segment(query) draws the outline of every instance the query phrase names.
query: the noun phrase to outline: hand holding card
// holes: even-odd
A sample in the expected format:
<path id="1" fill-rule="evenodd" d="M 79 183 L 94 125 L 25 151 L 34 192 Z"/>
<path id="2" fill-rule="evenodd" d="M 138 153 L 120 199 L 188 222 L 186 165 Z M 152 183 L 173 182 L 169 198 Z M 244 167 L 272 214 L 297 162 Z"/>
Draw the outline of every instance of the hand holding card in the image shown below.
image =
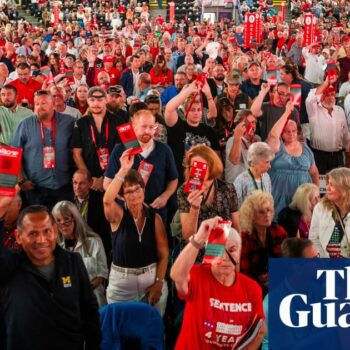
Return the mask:
<path id="1" fill-rule="evenodd" d="M 208 164 L 203 162 L 195 161 L 194 161 L 191 166 L 189 177 L 189 178 L 186 183 L 184 189 L 185 192 L 190 192 L 194 190 L 201 190 L 203 185 L 204 180 L 208 169 Z"/>
<path id="2" fill-rule="evenodd" d="M 139 142 L 137 138 L 131 122 L 120 125 L 120 126 L 116 127 L 121 140 L 124 145 L 125 149 L 131 149 L 129 155 L 134 155 L 142 152 L 142 149 Z"/>

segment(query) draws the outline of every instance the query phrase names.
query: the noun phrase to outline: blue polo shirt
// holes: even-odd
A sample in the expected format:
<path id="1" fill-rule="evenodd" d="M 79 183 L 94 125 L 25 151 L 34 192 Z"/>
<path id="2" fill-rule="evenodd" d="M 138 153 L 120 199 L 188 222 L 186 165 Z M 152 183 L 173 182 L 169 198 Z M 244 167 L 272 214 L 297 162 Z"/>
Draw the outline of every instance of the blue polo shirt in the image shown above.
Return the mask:
<path id="1" fill-rule="evenodd" d="M 43 145 L 40 130 L 40 125 L 37 116 L 33 115 L 20 122 L 15 133 L 12 145 L 23 149 L 22 164 L 25 176 L 32 181 L 38 186 L 50 189 L 57 189 L 69 183 L 71 180 L 73 169 L 72 155 L 70 147 L 70 141 L 72 136 L 75 120 L 72 116 L 55 112 L 56 127 L 55 150 L 55 168 L 46 170 L 43 166 Z M 44 127 L 45 142 L 45 146 L 51 146 L 51 130 Z"/>
<path id="2" fill-rule="evenodd" d="M 152 203 L 156 198 L 164 192 L 168 183 L 169 182 L 178 178 L 178 173 L 173 154 L 169 146 L 163 143 L 154 140 L 154 148 L 147 158 L 143 158 L 141 154 L 136 155 L 134 159 L 133 169 L 137 170 L 142 160 L 154 166 L 151 174 L 148 180 L 145 191 L 145 202 L 148 204 Z M 120 169 L 120 157 L 125 150 L 124 144 L 117 144 L 114 148 L 110 157 L 108 167 L 105 173 L 105 177 L 113 179 L 115 175 Z"/>

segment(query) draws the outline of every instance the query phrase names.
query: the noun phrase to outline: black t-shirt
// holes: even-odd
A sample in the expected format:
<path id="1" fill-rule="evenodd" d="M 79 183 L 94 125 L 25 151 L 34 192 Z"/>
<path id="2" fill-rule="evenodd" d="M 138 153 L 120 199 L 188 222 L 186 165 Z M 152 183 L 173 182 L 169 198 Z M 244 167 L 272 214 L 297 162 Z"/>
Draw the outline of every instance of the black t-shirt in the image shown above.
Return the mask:
<path id="1" fill-rule="evenodd" d="M 179 118 L 177 122 L 173 127 L 167 127 L 168 133 L 168 144 L 173 152 L 176 164 L 179 174 L 179 185 L 181 185 L 184 179 L 183 172 L 184 174 L 183 163 L 185 152 L 187 151 L 193 146 L 199 144 L 204 144 L 210 147 L 216 151 L 220 151 L 219 141 L 217 136 L 212 128 L 204 124 L 200 124 L 196 127 L 191 126 L 185 121 Z"/>
<path id="2" fill-rule="evenodd" d="M 75 125 L 73 132 L 72 144 L 72 148 L 81 148 L 84 161 L 88 169 L 93 177 L 101 177 L 105 171 L 101 169 L 97 153 L 97 149 L 102 148 L 107 148 L 110 155 L 116 143 L 121 143 L 117 132 L 116 127 L 124 123 L 124 121 L 107 111 L 106 115 L 103 121 L 100 134 L 98 131 L 93 118 L 90 114 L 78 120 Z M 91 129 L 91 125 L 93 127 L 96 144 L 95 146 Z M 108 137 L 106 137 L 107 122 L 108 124 Z"/>

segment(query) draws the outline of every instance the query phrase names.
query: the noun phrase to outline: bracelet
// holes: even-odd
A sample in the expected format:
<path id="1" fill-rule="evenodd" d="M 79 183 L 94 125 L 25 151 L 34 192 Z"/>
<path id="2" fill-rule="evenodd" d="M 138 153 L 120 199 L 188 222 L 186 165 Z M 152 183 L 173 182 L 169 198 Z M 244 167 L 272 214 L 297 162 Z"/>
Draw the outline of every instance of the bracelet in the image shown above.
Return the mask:
<path id="1" fill-rule="evenodd" d="M 189 240 L 190 244 L 197 249 L 200 250 L 203 248 L 203 245 L 196 241 L 194 237 L 194 235 L 192 235 Z"/>
<path id="2" fill-rule="evenodd" d="M 119 176 L 117 173 L 114 178 L 115 178 L 123 183 L 125 179 L 126 178 Z"/>
<path id="3" fill-rule="evenodd" d="M 199 210 L 200 208 L 200 206 L 198 206 L 191 204 L 190 207 L 196 210 Z"/>
<path id="4" fill-rule="evenodd" d="M 165 280 L 163 279 L 165 278 L 162 279 L 158 277 L 156 277 L 155 280 L 156 283 L 159 282 L 163 284 Z"/>
<path id="5" fill-rule="evenodd" d="M 18 185 L 21 186 L 27 181 L 27 179 L 23 179 L 19 181 L 18 180 Z"/>
<path id="6" fill-rule="evenodd" d="M 209 97 L 211 98 L 207 98 L 207 101 L 213 100 L 213 97 Z"/>

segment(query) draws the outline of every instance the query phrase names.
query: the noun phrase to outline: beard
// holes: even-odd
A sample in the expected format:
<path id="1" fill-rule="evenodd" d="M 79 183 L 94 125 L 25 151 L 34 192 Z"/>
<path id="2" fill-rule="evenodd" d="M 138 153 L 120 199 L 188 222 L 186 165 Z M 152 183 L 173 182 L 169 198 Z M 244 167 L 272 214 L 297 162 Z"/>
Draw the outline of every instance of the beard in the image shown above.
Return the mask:
<path id="1" fill-rule="evenodd" d="M 10 109 L 14 107 L 16 105 L 16 101 L 12 101 L 10 102 L 4 101 L 3 104 L 5 107 Z"/>
<path id="2" fill-rule="evenodd" d="M 224 81 L 225 77 L 224 75 L 220 75 L 216 77 L 215 76 L 215 80 L 220 81 Z"/>

